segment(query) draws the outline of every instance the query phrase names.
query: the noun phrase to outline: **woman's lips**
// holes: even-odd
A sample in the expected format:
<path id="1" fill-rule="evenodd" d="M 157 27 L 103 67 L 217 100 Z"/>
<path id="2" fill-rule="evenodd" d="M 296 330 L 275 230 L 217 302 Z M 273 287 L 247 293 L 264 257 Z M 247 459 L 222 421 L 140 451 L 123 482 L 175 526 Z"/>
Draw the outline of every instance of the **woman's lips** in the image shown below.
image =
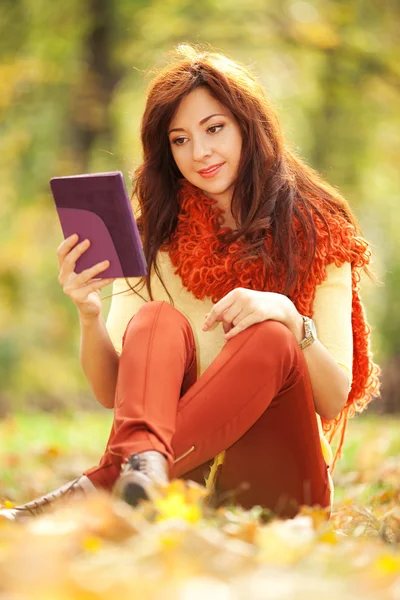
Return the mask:
<path id="1" fill-rule="evenodd" d="M 198 171 L 198 175 L 199 174 L 204 178 L 211 178 L 215 176 L 220 170 L 224 164 L 225 163 L 221 163 L 208 168 Z"/>

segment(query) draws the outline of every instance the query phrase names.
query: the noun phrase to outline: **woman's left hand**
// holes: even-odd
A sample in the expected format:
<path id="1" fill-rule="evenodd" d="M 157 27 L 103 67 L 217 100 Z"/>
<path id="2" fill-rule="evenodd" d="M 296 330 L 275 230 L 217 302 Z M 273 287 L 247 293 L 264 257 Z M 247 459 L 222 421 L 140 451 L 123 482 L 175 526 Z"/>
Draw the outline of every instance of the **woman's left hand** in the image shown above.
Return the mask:
<path id="1" fill-rule="evenodd" d="M 244 288 L 235 288 L 214 305 L 210 312 L 206 315 L 206 319 L 203 327 L 203 331 L 209 330 L 215 322 L 222 321 L 225 334 L 225 339 L 229 340 L 240 332 L 252 325 L 267 320 L 274 320 L 279 321 L 285 324 L 290 328 L 290 323 L 295 321 L 295 314 L 299 316 L 294 305 L 288 297 L 278 293 L 258 291 Z"/>

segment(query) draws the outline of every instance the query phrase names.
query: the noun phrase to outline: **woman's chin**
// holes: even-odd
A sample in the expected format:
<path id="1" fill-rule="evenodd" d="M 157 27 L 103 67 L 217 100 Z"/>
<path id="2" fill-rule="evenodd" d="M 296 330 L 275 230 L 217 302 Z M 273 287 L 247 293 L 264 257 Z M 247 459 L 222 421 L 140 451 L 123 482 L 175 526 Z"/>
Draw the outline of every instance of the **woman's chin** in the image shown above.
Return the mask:
<path id="1" fill-rule="evenodd" d="M 208 182 L 199 182 L 195 184 L 198 187 L 210 198 L 223 196 L 227 194 L 231 196 L 233 187 L 230 182 L 206 181 Z"/>

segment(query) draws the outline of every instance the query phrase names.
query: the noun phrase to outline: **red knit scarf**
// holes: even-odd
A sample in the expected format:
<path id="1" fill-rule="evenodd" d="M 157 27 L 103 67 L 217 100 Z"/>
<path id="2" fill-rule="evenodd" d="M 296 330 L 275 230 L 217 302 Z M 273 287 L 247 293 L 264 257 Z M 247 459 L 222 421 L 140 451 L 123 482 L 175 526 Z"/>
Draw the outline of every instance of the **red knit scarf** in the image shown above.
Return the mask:
<path id="1" fill-rule="evenodd" d="M 169 241 L 162 249 L 168 251 L 171 262 L 185 287 L 199 300 L 209 296 L 215 304 L 231 290 L 238 287 L 259 290 L 281 292 L 285 282 L 282 265 L 277 265 L 274 274 L 268 274 L 267 284 L 264 288 L 265 267 L 261 257 L 244 258 L 241 253 L 245 248 L 245 242 L 241 239 L 223 250 L 220 235 L 226 230 L 221 225 L 222 210 L 200 190 L 183 180 L 179 194 L 180 209 L 177 226 Z M 330 443 L 337 431 L 341 431 L 331 470 L 340 457 L 348 418 L 363 410 L 373 397 L 379 395 L 378 367 L 372 361 L 370 350 L 370 331 L 359 294 L 360 270 L 371 261 L 368 243 L 362 238 L 355 235 L 354 227 L 340 214 L 331 214 L 320 204 L 320 209 L 329 224 L 331 239 L 330 243 L 325 226 L 318 217 L 313 220 L 317 229 L 317 248 L 311 271 L 305 284 L 299 285 L 290 297 L 300 314 L 312 316 L 316 287 L 327 278 L 326 268 L 329 263 L 334 263 L 338 266 L 350 261 L 352 272 L 353 380 L 352 387 L 345 407 L 333 421 L 321 421 Z M 265 241 L 266 248 L 271 250 L 271 235 L 267 235 Z M 307 244 L 304 238 L 299 226 L 298 232 L 300 243 Z"/>

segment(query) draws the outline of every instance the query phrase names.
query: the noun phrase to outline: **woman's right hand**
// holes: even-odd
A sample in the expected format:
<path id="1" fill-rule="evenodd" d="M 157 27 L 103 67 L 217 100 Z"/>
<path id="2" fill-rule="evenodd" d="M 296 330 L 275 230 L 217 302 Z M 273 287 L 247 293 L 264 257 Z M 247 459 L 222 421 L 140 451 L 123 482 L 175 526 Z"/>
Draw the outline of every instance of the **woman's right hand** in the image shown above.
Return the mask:
<path id="1" fill-rule="evenodd" d="M 90 240 L 84 240 L 77 245 L 78 237 L 76 233 L 62 241 L 57 250 L 59 272 L 58 281 L 63 287 L 63 291 L 70 297 L 77 307 L 81 316 L 86 317 L 97 317 L 101 311 L 101 305 L 100 290 L 114 281 L 114 278 L 104 279 L 96 279 L 96 275 L 107 269 L 109 265 L 109 261 L 104 261 L 84 270 L 78 275 L 74 271 L 78 258 L 90 247 Z"/>

